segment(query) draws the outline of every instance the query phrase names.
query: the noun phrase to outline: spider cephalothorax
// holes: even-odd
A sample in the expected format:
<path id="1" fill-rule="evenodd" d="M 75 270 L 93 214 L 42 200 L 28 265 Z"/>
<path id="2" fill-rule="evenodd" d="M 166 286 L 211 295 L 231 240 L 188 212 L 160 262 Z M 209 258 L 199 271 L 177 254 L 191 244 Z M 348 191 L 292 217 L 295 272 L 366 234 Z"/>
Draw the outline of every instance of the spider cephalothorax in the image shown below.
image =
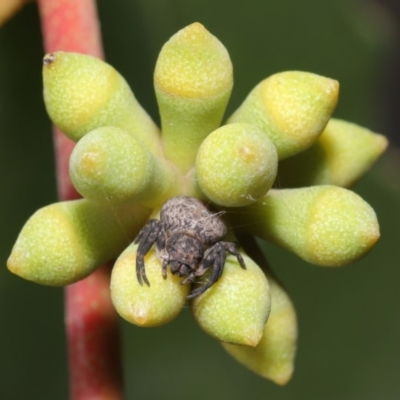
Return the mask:
<path id="1" fill-rule="evenodd" d="M 246 268 L 242 257 L 238 251 L 235 243 L 222 241 L 227 232 L 226 226 L 220 217 L 222 213 L 215 213 L 211 211 L 198 199 L 186 196 L 178 196 L 167 201 L 162 207 L 159 220 L 153 219 L 149 220 L 135 239 L 135 243 L 139 243 L 136 259 L 137 278 L 140 284 L 144 282 L 150 286 L 145 271 L 144 257 L 148 252 L 154 243 L 156 243 L 157 255 L 162 262 L 162 274 L 165 280 L 167 267 L 169 264 L 171 272 L 185 278 L 181 284 L 185 284 L 193 282 L 195 278 L 202 275 L 212 266 L 211 274 L 206 284 L 192 291 L 187 298 L 194 298 L 202 293 L 219 280 L 222 274 L 226 258 L 226 252 L 236 256 L 242 268 Z"/>

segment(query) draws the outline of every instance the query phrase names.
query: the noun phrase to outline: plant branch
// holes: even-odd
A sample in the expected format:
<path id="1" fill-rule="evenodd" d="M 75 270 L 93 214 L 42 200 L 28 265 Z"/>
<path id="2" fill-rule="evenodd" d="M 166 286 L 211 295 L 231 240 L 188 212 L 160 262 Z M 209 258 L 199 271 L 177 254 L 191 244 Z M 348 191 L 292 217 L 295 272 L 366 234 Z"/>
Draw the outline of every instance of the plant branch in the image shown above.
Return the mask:
<path id="1" fill-rule="evenodd" d="M 116 400 L 122 398 L 122 376 L 119 352 L 119 339 L 118 318 L 110 299 L 109 286 L 110 268 L 106 266 L 99 269 L 86 279 L 65 288 L 65 318 L 69 360 L 71 400 Z M 103 58 L 102 46 L 95 0 L 38 0 L 45 51 L 50 52 L 59 50 L 84 53 Z M 69 178 L 69 159 L 74 143 L 54 127 L 53 134 L 56 161 L 58 192 L 59 200 L 71 200 L 79 197 Z"/>

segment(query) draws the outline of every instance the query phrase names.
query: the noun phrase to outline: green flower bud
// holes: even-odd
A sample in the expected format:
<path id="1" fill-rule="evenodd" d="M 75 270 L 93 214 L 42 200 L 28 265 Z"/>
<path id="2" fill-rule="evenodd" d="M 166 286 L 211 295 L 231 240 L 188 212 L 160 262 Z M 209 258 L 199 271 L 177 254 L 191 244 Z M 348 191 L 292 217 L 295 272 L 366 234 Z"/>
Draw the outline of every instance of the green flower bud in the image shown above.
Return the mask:
<path id="1" fill-rule="evenodd" d="M 384 135 L 376 134 L 367 129 L 346 121 L 331 119 L 323 132 L 313 146 L 307 150 L 290 158 L 283 160 L 279 165 L 279 184 L 283 187 L 296 187 L 329 184 L 345 187 L 350 187 L 364 174 L 386 149 L 388 142 Z"/>
<path id="2" fill-rule="evenodd" d="M 149 210 L 139 205 L 128 205 L 113 208 L 93 203 L 83 199 L 52 204 L 37 211 L 27 222 L 23 228 L 13 248 L 7 264 L 9 270 L 23 278 L 37 283 L 54 286 L 60 286 L 70 284 L 86 277 L 98 266 L 116 257 L 136 234 L 149 216 Z"/>
<path id="3" fill-rule="evenodd" d="M 76 145 L 71 155 L 70 162 L 70 173 L 72 182 L 79 193 L 87 199 L 99 202 L 114 204 L 120 204 L 126 202 L 139 202 L 154 205 L 154 202 L 162 203 L 172 196 L 172 189 L 176 183 L 176 177 L 169 163 L 162 161 L 151 154 L 149 150 L 139 141 L 119 128 L 111 127 L 104 127 L 93 130 L 83 137 Z"/>
<path id="4" fill-rule="evenodd" d="M 253 125 L 236 123 L 224 126 L 211 133 L 204 141 L 199 150 L 196 161 L 196 171 L 198 183 L 201 189 L 211 201 L 220 205 L 234 207 L 250 204 L 263 195 L 270 189 L 276 177 L 277 171 L 277 155 L 275 147 L 264 131 Z"/>
<path id="5" fill-rule="evenodd" d="M 186 297 L 189 293 L 190 285 L 181 285 L 181 278 L 176 275 L 172 275 L 168 268 L 167 275 L 167 279 L 163 279 L 162 274 L 162 266 L 156 255 L 155 251 L 153 247 L 145 257 L 146 274 L 151 284 L 150 288 L 146 285 L 141 286 L 136 277 L 136 257 L 137 245 L 131 245 L 124 251 L 118 259 L 113 269 L 111 279 L 111 295 L 114 306 L 119 314 L 129 322 L 142 327 L 152 327 L 161 325 L 169 322 L 177 316 L 182 309 L 186 301 Z"/>
<path id="6" fill-rule="evenodd" d="M 224 343 L 222 344 L 226 351 L 230 354 L 238 361 L 254 372 L 280 385 L 286 384 L 290 379 L 294 370 L 294 360 L 296 352 L 297 332 L 297 325 L 296 314 L 292 303 L 288 295 L 280 285 L 267 273 L 271 295 L 271 310 L 270 315 L 264 329 L 263 335 L 259 343 L 255 347 L 235 345 Z"/>
<path id="7" fill-rule="evenodd" d="M 198 148 L 206 136 L 220 125 L 233 85 L 233 79 L 232 66 L 228 52 L 218 39 L 213 36 L 200 23 L 194 23 L 175 34 L 162 48 L 155 68 L 154 83 L 161 116 L 165 156 L 184 172 L 188 171 L 194 164 Z"/>
<path id="8" fill-rule="evenodd" d="M 220 341 L 251 346 L 256 346 L 260 340 L 270 311 L 270 296 L 268 282 L 263 272 L 250 258 L 243 254 L 246 270 L 242 269 L 234 257 L 229 255 L 225 264 L 224 271 L 219 281 L 212 286 L 205 292 L 191 301 L 191 306 L 194 317 L 201 327 L 210 335 Z"/>
<path id="9" fill-rule="evenodd" d="M 277 149 L 279 160 L 283 159 L 303 151 L 312 145 L 323 130 L 336 106 L 338 97 L 339 85 L 337 81 L 310 73 L 295 71 L 288 71 L 273 75 L 263 81 L 254 88 L 242 104 L 229 119 L 227 123 L 240 122 L 254 124 L 263 129 L 270 137 Z"/>
<path id="10" fill-rule="evenodd" d="M 99 59 L 84 54 L 61 52 L 55 52 L 45 56 L 43 62 L 43 72 L 44 98 L 48 114 L 54 123 L 72 140 L 77 141 L 88 132 L 98 127 L 105 126 L 115 126 L 123 129 L 145 143 L 152 152 L 160 154 L 160 142 L 158 129 L 146 112 L 137 101 L 125 79 L 112 67 Z"/>
<path id="11" fill-rule="evenodd" d="M 271 190 L 259 202 L 241 209 L 236 213 L 234 208 L 230 214 L 232 226 L 241 232 L 253 234 L 277 244 L 293 252 L 310 263 L 325 266 L 342 266 L 358 260 L 364 256 L 372 248 L 379 238 L 379 226 L 375 212 L 361 197 L 349 190 L 333 186 L 315 186 L 306 188 L 277 190 Z"/>

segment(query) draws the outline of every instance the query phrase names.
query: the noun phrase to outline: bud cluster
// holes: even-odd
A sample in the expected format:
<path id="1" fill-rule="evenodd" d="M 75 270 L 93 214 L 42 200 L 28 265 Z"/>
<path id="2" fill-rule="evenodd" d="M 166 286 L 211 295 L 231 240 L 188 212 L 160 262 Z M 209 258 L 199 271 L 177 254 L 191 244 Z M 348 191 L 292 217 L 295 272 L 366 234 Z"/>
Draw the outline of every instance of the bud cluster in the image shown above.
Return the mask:
<path id="1" fill-rule="evenodd" d="M 160 130 L 136 99 L 125 79 L 112 67 L 99 59 L 76 53 L 57 52 L 45 55 L 43 68 L 44 98 L 49 117 L 76 144 L 70 159 L 70 177 L 82 199 L 49 205 L 36 212 L 23 227 L 8 261 L 8 269 L 21 277 L 44 285 L 63 286 L 83 279 L 104 262 L 116 259 L 111 279 L 111 296 L 116 309 L 123 318 L 138 326 L 159 326 L 174 319 L 184 306 L 190 288 L 168 270 L 166 280 L 161 275 L 162 264 L 155 250 L 151 249 L 144 258 L 151 287 L 140 285 L 136 278 L 137 244 L 130 244 L 149 217 L 158 219 L 161 206 L 173 196 L 184 195 L 199 198 L 226 212 L 231 234 L 254 235 L 282 246 L 310 263 L 327 267 L 343 266 L 362 258 L 379 239 L 379 226 L 373 208 L 348 188 L 366 172 L 388 145 L 385 138 L 357 125 L 332 118 L 338 99 L 339 85 L 335 80 L 306 72 L 290 71 L 274 74 L 257 85 L 234 113 L 221 125 L 233 85 L 233 69 L 228 52 L 219 40 L 197 22 L 175 34 L 162 48 L 155 68 L 154 83 L 161 119 Z M 228 255 L 222 276 L 211 288 L 191 301 L 192 313 L 202 329 L 221 342 L 230 354 L 252 370 L 280 384 L 287 383 L 292 373 L 296 346 L 297 328 L 295 311 L 288 295 L 265 268 L 241 250 L 247 269 L 241 268 L 235 256 Z"/>

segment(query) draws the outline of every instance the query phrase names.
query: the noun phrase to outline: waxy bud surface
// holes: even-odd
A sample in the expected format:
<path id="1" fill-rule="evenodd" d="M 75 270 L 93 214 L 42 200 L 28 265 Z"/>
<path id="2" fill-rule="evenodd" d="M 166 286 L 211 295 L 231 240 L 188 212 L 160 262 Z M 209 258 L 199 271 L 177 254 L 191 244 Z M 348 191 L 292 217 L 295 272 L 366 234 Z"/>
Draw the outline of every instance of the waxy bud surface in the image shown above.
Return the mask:
<path id="1" fill-rule="evenodd" d="M 43 74 L 44 98 L 47 111 L 54 124 L 58 126 L 62 132 L 76 142 L 90 131 L 96 128 L 104 126 L 114 126 L 122 128 L 143 142 L 154 154 L 160 154 L 159 130 L 146 112 L 137 101 L 125 79 L 111 66 L 100 59 L 86 55 L 61 51 L 48 54 L 43 59 Z"/>
<path id="2" fill-rule="evenodd" d="M 224 349 L 238 361 L 254 372 L 280 385 L 286 384 L 290 379 L 294 370 L 294 361 L 296 352 L 297 332 L 297 320 L 295 311 L 292 303 L 288 295 L 280 285 L 267 273 L 271 296 L 271 311 L 260 342 L 254 347 L 234 345 L 226 343 L 222 343 Z"/>
<path id="3" fill-rule="evenodd" d="M 91 131 L 78 142 L 71 155 L 70 162 L 70 174 L 72 182 L 79 193 L 90 200 L 111 204 L 120 204 L 128 202 L 137 202 L 149 204 L 162 203 L 172 196 L 172 187 L 176 180 L 171 166 L 165 161 L 156 157 L 139 141 L 120 128 L 112 127 L 103 127 Z"/>
<path id="4" fill-rule="evenodd" d="M 168 268 L 167 275 L 167 279 L 163 279 L 162 274 L 162 266 L 153 249 L 145 256 L 146 275 L 150 282 L 151 286 L 144 285 L 140 285 L 136 277 L 136 257 L 137 245 L 131 245 L 124 251 L 118 259 L 113 269 L 111 279 L 111 294 L 113 303 L 118 313 L 129 322 L 142 327 L 150 327 L 162 325 L 169 322 L 177 316 L 182 309 L 186 301 L 186 297 L 189 293 L 190 285 L 181 285 L 181 278 L 176 275 L 172 275 Z"/>
<path id="5" fill-rule="evenodd" d="M 228 123 L 239 122 L 254 124 L 264 130 L 270 137 L 277 149 L 279 160 L 283 159 L 303 151 L 311 146 L 322 132 L 336 106 L 339 92 L 339 85 L 337 81 L 307 72 L 295 71 L 287 71 L 272 75 L 257 85 L 250 93 L 242 104 L 228 120 Z"/>
<path id="6" fill-rule="evenodd" d="M 184 174 L 193 167 L 199 146 L 206 136 L 220 125 L 233 85 L 233 71 L 231 61 L 227 50 L 217 38 L 210 33 L 200 23 L 193 23 L 175 34 L 163 47 L 158 58 L 154 75 L 154 83 L 162 124 L 162 132 L 165 156 L 175 164 Z"/>
<path id="7" fill-rule="evenodd" d="M 205 195 L 216 204 L 231 207 L 236 207 L 250 204 L 266 193 L 271 187 L 276 178 L 278 158 L 275 147 L 265 132 L 253 125 L 236 123 L 223 126 L 210 134 L 203 142 L 198 152 L 196 162 L 196 172 L 198 184 Z"/>
<path id="8" fill-rule="evenodd" d="M 299 154 L 284 160 L 279 164 L 279 184 L 283 187 L 295 187 L 327 184 L 347 187 L 351 186 L 360 179 L 387 148 L 388 140 L 384 136 L 352 123 L 336 119 L 331 119 L 317 141 L 307 150 Z"/>
<path id="9" fill-rule="evenodd" d="M 135 236 L 150 214 L 148 209 L 137 204 L 115 207 L 105 206 L 93 203 L 85 199 L 77 200 L 56 203 L 45 207 L 37 211 L 26 223 L 19 235 L 7 263 L 9 270 L 23 278 L 37 283 L 54 286 L 66 285 L 77 281 L 89 275 L 95 268 L 116 257 Z"/>
<path id="10" fill-rule="evenodd" d="M 261 269 L 247 256 L 242 254 L 247 270 L 242 269 L 234 257 L 230 256 L 226 260 L 224 271 L 219 281 L 202 294 L 191 301 L 191 306 L 194 317 L 201 327 L 210 335 L 220 341 L 251 346 L 256 346 L 262 336 L 270 311 L 270 293 L 267 279 Z"/>
<path id="11" fill-rule="evenodd" d="M 237 227 L 239 231 L 256 235 L 264 239 L 269 240 L 295 253 L 308 262 L 322 266 L 343 266 L 358 260 L 367 254 L 380 237 L 379 226 L 376 215 L 371 206 L 355 193 L 346 189 L 327 185 L 296 189 L 271 190 L 257 202 L 237 212 L 233 209 L 229 214 L 232 225 Z"/>

